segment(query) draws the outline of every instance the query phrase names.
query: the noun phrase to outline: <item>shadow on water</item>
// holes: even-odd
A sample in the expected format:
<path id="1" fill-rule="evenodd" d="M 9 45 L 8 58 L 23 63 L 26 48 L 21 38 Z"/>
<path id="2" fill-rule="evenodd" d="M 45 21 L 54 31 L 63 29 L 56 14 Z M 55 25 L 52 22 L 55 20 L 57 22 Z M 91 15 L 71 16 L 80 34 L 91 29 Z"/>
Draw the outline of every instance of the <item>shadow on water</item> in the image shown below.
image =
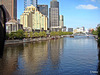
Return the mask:
<path id="1" fill-rule="evenodd" d="M 21 44 L 19 45 L 6 46 L 4 51 L 3 54 L 2 59 L 0 59 L 0 75 L 11 75 L 12 73 L 12 72 L 16 71 L 16 67 L 19 65 L 17 65 L 18 61 L 18 56 L 19 54 L 23 54 L 23 47 L 24 49 L 23 44 Z"/>
<path id="2" fill-rule="evenodd" d="M 98 66 L 98 75 L 100 75 L 100 44 L 98 42 L 98 50 L 99 48 L 98 53 L 98 61 L 99 59 Z"/>

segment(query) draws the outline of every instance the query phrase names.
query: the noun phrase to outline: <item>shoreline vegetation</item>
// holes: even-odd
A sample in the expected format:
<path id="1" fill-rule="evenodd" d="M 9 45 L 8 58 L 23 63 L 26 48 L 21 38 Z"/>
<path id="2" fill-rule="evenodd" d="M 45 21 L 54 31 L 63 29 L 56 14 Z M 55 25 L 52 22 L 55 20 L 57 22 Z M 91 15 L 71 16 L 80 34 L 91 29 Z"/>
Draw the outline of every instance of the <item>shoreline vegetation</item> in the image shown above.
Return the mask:
<path id="1" fill-rule="evenodd" d="M 99 27 L 98 25 L 97 30 L 94 31 L 93 29 L 92 33 L 93 35 L 97 35 L 98 36 L 97 40 L 98 44 L 98 47 L 100 47 L 100 25 Z"/>
<path id="2" fill-rule="evenodd" d="M 51 32 L 48 34 L 44 31 L 37 33 L 39 32 L 33 32 L 35 33 L 31 32 L 24 32 L 23 30 L 19 30 L 16 32 L 11 32 L 9 35 L 7 32 L 6 36 L 6 40 L 5 45 L 10 45 L 14 44 L 27 43 L 31 42 L 44 41 L 54 39 L 58 39 L 63 37 L 67 35 L 71 35 L 74 33 L 70 32 L 64 32 L 60 31 L 56 32 Z"/>

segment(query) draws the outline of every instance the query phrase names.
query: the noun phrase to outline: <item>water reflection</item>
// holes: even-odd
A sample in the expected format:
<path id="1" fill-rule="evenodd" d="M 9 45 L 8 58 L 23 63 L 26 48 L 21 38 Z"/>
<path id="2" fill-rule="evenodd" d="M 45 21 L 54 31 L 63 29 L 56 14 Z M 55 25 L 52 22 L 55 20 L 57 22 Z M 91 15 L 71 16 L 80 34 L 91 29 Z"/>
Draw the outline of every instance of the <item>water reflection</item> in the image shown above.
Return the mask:
<path id="1" fill-rule="evenodd" d="M 93 38 L 79 38 L 75 37 L 77 38 L 64 38 L 55 40 L 51 40 L 40 42 L 42 41 L 30 43 L 19 44 L 15 45 L 5 46 L 5 50 L 2 59 L 0 59 L 0 75 L 81 75 L 79 74 L 86 75 L 91 75 L 90 71 L 94 71 L 98 70 L 100 73 L 100 49 L 98 53 L 97 43 L 95 39 Z M 99 59 L 99 64 L 98 62 Z M 98 75 L 100 74 L 99 72 Z"/>
<path id="2" fill-rule="evenodd" d="M 100 47 L 98 47 L 99 51 L 98 49 L 98 58 L 99 62 L 98 63 L 98 67 L 97 72 L 98 70 L 98 75 L 100 75 Z"/>
<path id="3" fill-rule="evenodd" d="M 63 41 L 64 43 L 63 39 L 60 39 L 56 40 L 52 40 L 40 42 L 31 43 L 23 44 L 9 46 L 5 46 L 5 49 L 4 54 L 2 59 L 0 59 L 0 74 L 3 75 L 12 75 L 10 74 L 17 75 L 25 75 L 23 74 L 27 75 L 40 74 L 38 75 L 45 74 L 46 74 L 46 71 L 51 70 L 57 69 L 59 68 L 60 58 L 61 53 L 62 55 L 63 49 Z"/>
<path id="4" fill-rule="evenodd" d="M 49 51 L 51 62 L 52 62 L 52 66 L 54 69 L 59 68 L 60 58 L 60 54 L 62 53 L 63 49 L 63 41 L 64 43 L 63 39 L 59 39 L 59 40 L 50 41 L 50 53 Z"/>
<path id="5" fill-rule="evenodd" d="M 6 47 L 5 48 L 4 54 L 2 58 L 1 60 L 0 58 L 0 74 L 3 75 L 11 75 L 11 73 L 15 71 L 17 66 L 18 58 L 19 51 L 22 51 L 20 49 L 24 50 L 22 49 L 23 47 L 23 45 L 12 45 L 14 46 Z"/>

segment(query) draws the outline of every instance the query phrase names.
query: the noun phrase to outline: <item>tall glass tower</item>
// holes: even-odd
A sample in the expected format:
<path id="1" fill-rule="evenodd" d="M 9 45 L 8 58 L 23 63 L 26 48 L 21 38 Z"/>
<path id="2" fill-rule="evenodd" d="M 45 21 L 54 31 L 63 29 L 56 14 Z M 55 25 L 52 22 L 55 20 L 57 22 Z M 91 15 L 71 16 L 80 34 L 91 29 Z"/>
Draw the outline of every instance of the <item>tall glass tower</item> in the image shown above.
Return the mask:
<path id="1" fill-rule="evenodd" d="M 28 6 L 34 5 L 33 6 L 37 7 L 37 0 L 24 0 L 24 9 Z"/>

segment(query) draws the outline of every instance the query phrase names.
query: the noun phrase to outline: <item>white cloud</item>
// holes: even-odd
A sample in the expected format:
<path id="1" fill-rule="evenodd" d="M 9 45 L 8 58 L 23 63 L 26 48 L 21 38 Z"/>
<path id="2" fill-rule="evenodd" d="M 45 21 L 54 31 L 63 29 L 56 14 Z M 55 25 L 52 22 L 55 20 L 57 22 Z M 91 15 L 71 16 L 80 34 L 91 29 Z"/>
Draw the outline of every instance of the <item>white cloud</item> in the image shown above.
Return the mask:
<path id="1" fill-rule="evenodd" d="M 80 9 L 92 9 L 90 10 L 94 9 L 98 9 L 99 8 L 90 4 L 87 5 L 80 5 L 75 8 Z"/>

